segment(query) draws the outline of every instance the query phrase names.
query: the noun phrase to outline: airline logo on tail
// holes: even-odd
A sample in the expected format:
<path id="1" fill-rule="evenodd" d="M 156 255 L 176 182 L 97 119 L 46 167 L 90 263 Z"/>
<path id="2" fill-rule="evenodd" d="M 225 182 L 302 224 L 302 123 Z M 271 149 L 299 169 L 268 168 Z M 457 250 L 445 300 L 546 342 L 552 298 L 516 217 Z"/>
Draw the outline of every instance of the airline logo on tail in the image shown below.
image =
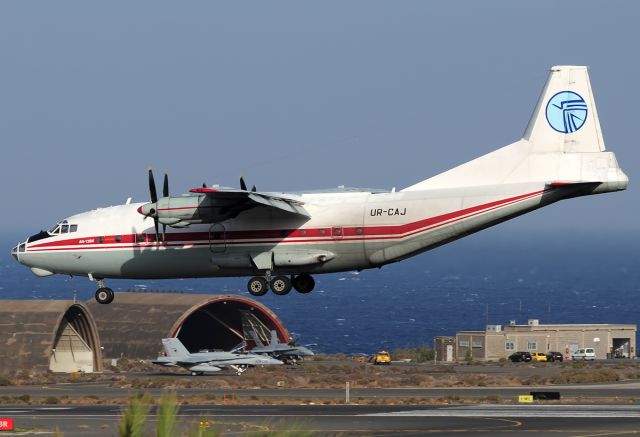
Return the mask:
<path id="1" fill-rule="evenodd" d="M 587 105 L 584 99 L 577 93 L 570 91 L 561 91 L 553 96 L 547 104 L 546 111 L 546 117 L 549 124 L 554 130 L 563 133 L 570 133 L 578 131 L 584 124 L 587 118 Z"/>

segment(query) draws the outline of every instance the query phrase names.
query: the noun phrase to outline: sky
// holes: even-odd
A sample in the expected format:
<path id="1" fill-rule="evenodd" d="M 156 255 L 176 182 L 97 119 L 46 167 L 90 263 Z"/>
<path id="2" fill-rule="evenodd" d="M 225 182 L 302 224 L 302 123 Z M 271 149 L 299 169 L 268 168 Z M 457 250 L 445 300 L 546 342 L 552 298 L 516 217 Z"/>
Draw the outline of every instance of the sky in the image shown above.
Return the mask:
<path id="1" fill-rule="evenodd" d="M 3 203 L 0 230 L 30 234 L 72 214 L 98 207 L 149 199 L 145 170 L 152 164 L 159 182 L 163 170 L 170 173 L 172 194 L 181 194 L 203 182 L 237 186 L 240 175 L 263 191 L 288 191 L 334 187 L 340 185 L 400 189 L 521 138 L 551 65 L 564 64 L 588 65 L 607 149 L 613 150 L 632 183 L 626 192 L 568 200 L 502 225 L 509 231 L 638 231 L 640 208 L 634 182 L 640 179 L 636 126 L 640 96 L 640 59 L 637 55 L 639 2 L 594 1 L 468 1 L 176 2 L 154 1 L 93 2 L 79 1 L 42 2 L 0 1 L 0 192 Z"/>

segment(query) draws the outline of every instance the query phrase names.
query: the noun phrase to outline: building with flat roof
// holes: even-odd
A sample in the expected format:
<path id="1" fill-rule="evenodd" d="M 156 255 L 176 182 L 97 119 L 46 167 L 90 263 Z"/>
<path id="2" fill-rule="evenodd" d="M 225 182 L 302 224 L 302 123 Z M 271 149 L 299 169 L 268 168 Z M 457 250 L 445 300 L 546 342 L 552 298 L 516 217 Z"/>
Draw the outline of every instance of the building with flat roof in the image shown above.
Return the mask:
<path id="1" fill-rule="evenodd" d="M 456 335 L 456 359 L 462 360 L 469 356 L 476 360 L 484 361 L 505 358 L 517 351 L 540 352 L 557 351 L 568 357 L 579 348 L 589 347 L 594 348 L 597 358 L 620 357 L 631 358 L 636 356 L 636 337 L 637 325 L 633 324 L 540 324 L 538 320 L 532 319 L 525 325 L 519 325 L 513 320 L 507 325 L 487 325 L 485 331 L 459 331 Z"/>

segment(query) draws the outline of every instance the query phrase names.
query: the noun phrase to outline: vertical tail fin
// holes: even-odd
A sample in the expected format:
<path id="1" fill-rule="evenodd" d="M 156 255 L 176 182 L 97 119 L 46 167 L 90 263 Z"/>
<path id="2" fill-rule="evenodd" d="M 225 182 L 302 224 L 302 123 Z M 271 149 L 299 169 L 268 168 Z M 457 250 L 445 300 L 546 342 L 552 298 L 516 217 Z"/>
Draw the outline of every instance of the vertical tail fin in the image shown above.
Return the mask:
<path id="1" fill-rule="evenodd" d="M 524 139 L 534 144 L 533 151 L 538 152 L 600 152 L 605 151 L 605 147 L 587 68 L 586 66 L 553 66 L 551 70 L 546 83 L 524 135 Z"/>
<path id="2" fill-rule="evenodd" d="M 278 345 L 279 343 L 278 335 L 276 330 L 271 330 L 271 336 L 270 345 L 273 346 Z"/>
<path id="3" fill-rule="evenodd" d="M 187 358 L 190 354 L 188 350 L 187 350 L 178 338 L 166 338 L 162 340 L 163 347 L 168 357 L 175 358 Z"/>
<path id="4" fill-rule="evenodd" d="M 251 330 L 249 333 L 251 337 L 251 338 L 255 343 L 257 348 L 258 347 L 264 347 L 265 345 L 261 340 L 255 330 Z"/>
<path id="5" fill-rule="evenodd" d="M 554 66 L 551 70 L 544 88 L 522 139 L 492 152 L 402 190 L 407 191 L 525 183 L 586 182 L 599 184 L 592 194 L 626 189 L 629 180 L 619 167 L 614 154 L 606 151 L 587 69 L 583 66 Z"/>

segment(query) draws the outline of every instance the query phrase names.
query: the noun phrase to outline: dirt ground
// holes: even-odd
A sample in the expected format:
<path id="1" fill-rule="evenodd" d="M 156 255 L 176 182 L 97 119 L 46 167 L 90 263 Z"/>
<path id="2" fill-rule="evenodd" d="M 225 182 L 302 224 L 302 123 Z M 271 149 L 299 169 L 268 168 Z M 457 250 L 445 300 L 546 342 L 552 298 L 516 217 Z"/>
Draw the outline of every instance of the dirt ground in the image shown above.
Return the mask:
<path id="1" fill-rule="evenodd" d="M 367 363 L 361 363 L 349 357 L 338 355 L 320 355 L 299 365 L 268 366 L 248 369 L 241 377 L 231 370 L 220 372 L 213 377 L 201 376 L 197 377 L 185 376 L 189 372 L 179 368 L 162 368 L 145 361 L 120 359 L 117 366 L 99 374 L 70 374 L 33 373 L 24 370 L 12 375 L 0 375 L 0 385 L 26 385 L 75 382 L 103 382 L 115 387 L 134 389 L 157 388 L 190 388 L 231 389 L 284 387 L 289 388 L 341 388 L 349 380 L 353 388 L 444 387 L 499 387 L 559 384 L 601 383 L 628 380 L 640 380 L 640 363 L 635 360 L 605 360 L 592 362 L 512 363 L 508 361 L 481 363 L 450 363 L 446 364 L 394 362 L 387 366 L 377 366 Z"/>

